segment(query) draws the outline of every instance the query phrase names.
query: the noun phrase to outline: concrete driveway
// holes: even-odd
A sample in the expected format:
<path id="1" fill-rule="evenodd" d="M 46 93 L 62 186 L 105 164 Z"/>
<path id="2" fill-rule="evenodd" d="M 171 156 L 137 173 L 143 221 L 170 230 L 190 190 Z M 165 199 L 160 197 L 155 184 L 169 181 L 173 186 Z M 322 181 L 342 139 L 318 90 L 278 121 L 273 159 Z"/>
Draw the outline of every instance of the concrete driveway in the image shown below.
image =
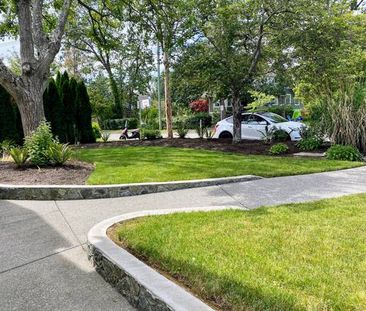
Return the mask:
<path id="1" fill-rule="evenodd" d="M 295 202 L 300 202 L 335 197 L 348 194 L 366 192 L 366 167 L 348 170 L 301 176 L 274 178 L 219 186 L 113 199 L 73 201 L 0 201 L 0 310 L 134 310 L 131 306 L 95 272 L 89 263 L 84 249 L 87 233 L 93 225 L 107 218 L 138 210 L 210 206 L 229 206 L 250 209 L 266 205 Z"/>

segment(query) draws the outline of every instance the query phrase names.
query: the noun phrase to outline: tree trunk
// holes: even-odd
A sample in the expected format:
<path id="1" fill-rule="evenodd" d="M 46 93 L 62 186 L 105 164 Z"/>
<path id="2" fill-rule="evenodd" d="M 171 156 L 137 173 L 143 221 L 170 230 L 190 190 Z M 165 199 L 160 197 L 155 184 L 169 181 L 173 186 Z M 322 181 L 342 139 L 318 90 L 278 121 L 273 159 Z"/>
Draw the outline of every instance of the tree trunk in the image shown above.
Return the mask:
<path id="1" fill-rule="evenodd" d="M 165 101 L 166 121 L 166 125 L 168 136 L 168 138 L 172 139 L 173 137 L 172 122 L 172 108 L 170 88 L 170 67 L 169 56 L 167 51 L 164 51 L 164 56 L 163 60 L 164 66 L 164 81 Z"/>
<path id="2" fill-rule="evenodd" d="M 114 103 L 115 107 L 114 111 L 118 114 L 121 119 L 123 116 L 123 112 L 120 95 L 117 83 L 110 68 L 107 68 L 108 78 L 109 76 L 110 85 L 114 99 Z"/>
<path id="3" fill-rule="evenodd" d="M 232 97 L 233 103 L 232 102 L 233 114 L 233 143 L 237 143 L 241 141 L 241 112 L 240 99 L 238 95 L 234 93 L 233 93 Z"/>
<path id="4" fill-rule="evenodd" d="M 45 116 L 43 102 L 43 83 L 33 76 L 34 77 L 29 77 L 24 90 L 20 91 L 15 99 L 21 116 L 22 124 L 25 137 L 31 135 L 38 127 L 41 121 L 45 120 Z"/>

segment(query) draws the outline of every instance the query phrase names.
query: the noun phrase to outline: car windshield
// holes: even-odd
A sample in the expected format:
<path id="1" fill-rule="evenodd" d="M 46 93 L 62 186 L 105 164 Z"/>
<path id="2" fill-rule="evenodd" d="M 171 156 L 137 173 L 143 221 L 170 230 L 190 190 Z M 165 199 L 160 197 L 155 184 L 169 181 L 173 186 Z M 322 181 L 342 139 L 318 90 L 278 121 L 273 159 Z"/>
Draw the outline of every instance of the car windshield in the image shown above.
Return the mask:
<path id="1" fill-rule="evenodd" d="M 287 120 L 281 116 L 277 114 L 269 112 L 264 112 L 266 113 L 261 113 L 259 114 L 267 118 L 270 122 L 275 123 L 280 123 L 289 121 Z"/>

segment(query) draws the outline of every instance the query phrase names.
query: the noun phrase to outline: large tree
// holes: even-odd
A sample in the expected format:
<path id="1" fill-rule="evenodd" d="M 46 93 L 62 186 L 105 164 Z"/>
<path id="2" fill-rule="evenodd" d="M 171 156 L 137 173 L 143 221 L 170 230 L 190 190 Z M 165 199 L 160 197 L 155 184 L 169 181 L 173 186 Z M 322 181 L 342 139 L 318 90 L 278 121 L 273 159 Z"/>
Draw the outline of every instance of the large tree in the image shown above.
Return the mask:
<path id="1" fill-rule="evenodd" d="M 0 36 L 5 37 L 5 36 L 14 35 L 18 37 L 20 42 L 20 50 L 21 72 L 18 76 L 8 68 L 2 59 L 0 59 L 0 83 L 11 95 L 14 99 L 20 111 L 24 133 L 25 135 L 29 135 L 37 128 L 39 124 L 45 117 L 43 102 L 43 94 L 46 88 L 50 73 L 50 67 L 56 55 L 59 51 L 72 0 L 63 0 L 62 5 L 58 1 L 28 0 L 6 0 L 1 2 L 0 9 Z"/>
<path id="2" fill-rule="evenodd" d="M 274 49 L 282 49 L 273 43 L 278 39 L 279 33 L 285 29 L 289 20 L 295 16 L 295 12 L 291 6 L 291 0 L 208 0 L 201 4 L 200 12 L 201 20 L 200 27 L 203 38 L 203 53 L 211 59 L 210 63 L 215 65 L 212 71 L 208 72 L 212 82 L 217 85 L 219 90 L 225 90 L 232 101 L 233 113 L 233 142 L 241 141 L 241 101 L 252 87 L 256 80 L 266 74 L 275 54 Z"/>
<path id="3" fill-rule="evenodd" d="M 136 103 L 138 95 L 145 93 L 149 83 L 152 59 L 147 40 L 147 32 L 143 29 L 141 25 L 132 23 L 126 20 L 128 16 L 126 6 L 117 5 L 106 1 L 78 0 L 79 5 L 70 17 L 70 26 L 68 30 L 68 44 L 80 50 L 81 52 L 101 65 L 108 77 L 110 86 L 114 99 L 114 113 L 116 117 L 121 117 L 126 115 L 127 106 L 132 103 Z"/>
<path id="4" fill-rule="evenodd" d="M 145 29 L 154 34 L 154 38 L 161 46 L 163 54 L 164 76 L 165 106 L 167 133 L 169 138 L 173 138 L 172 121 L 172 106 L 171 95 L 170 76 L 171 58 L 174 51 L 178 46 L 182 46 L 193 35 L 194 21 L 195 21 L 193 12 L 195 8 L 195 1 L 187 0 L 177 0 L 173 1 L 169 0 L 119 0 L 130 7 L 131 22 L 141 23 Z"/>

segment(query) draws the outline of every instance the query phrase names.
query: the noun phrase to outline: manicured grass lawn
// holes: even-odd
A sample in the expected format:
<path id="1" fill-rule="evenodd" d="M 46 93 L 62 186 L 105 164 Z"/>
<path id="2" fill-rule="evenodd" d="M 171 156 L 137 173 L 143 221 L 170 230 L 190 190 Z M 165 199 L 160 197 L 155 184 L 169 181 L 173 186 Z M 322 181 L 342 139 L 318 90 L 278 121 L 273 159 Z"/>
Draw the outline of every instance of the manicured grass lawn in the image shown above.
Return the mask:
<path id="1" fill-rule="evenodd" d="M 97 164 L 96 168 L 88 180 L 88 184 L 110 184 L 185 180 L 234 176 L 252 174 L 267 177 L 302 174 L 334 170 L 360 166 L 361 163 L 302 158 L 261 156 L 253 155 L 243 155 L 220 152 L 182 148 L 156 147 L 118 147 L 114 148 L 84 149 L 75 150 L 75 156 L 79 159 Z"/>
<path id="2" fill-rule="evenodd" d="M 325 200 L 311 203 L 286 205 L 274 208 L 263 208 L 249 212 L 236 210 L 155 216 L 133 220 L 120 225 L 115 233 L 125 246 L 136 254 L 142 255 L 148 263 L 165 271 L 191 288 L 196 293 L 208 300 L 216 302 L 221 310 L 366 310 L 366 195 L 358 195 L 329 200 Z"/>

